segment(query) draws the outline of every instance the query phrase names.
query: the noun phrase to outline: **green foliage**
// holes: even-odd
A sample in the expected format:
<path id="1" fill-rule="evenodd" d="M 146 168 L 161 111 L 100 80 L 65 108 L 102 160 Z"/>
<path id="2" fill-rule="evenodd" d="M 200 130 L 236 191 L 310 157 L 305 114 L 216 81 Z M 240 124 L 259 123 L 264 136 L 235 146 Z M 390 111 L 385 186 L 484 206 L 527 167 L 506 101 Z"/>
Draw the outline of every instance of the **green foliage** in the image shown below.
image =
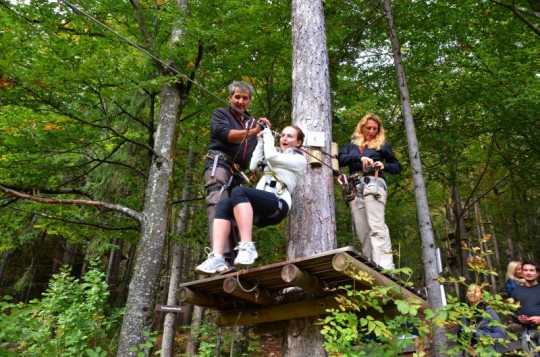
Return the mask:
<path id="1" fill-rule="evenodd" d="M 199 344 L 197 357 L 212 357 L 216 356 L 217 340 L 217 333 L 218 329 L 214 323 L 210 322 L 206 322 L 198 328 L 191 331 L 192 338 L 194 335 Z M 230 328 L 221 328 L 221 341 L 219 355 L 222 356 L 227 356 L 231 355 L 231 350 L 235 350 L 237 344 L 241 343 L 238 338 L 243 338 L 238 332 L 236 327 L 232 327 Z M 243 354 L 236 353 L 235 356 L 242 357 L 267 357 L 262 354 L 259 335 L 253 335 L 250 330 L 248 339 L 247 352 Z"/>
<path id="2" fill-rule="evenodd" d="M 394 356 L 400 353 L 405 348 L 414 343 L 413 334 L 424 338 L 430 330 L 422 324 L 422 319 L 419 315 L 420 305 L 417 299 L 402 300 L 393 298 L 392 290 L 397 289 L 395 285 L 384 287 L 378 285 L 368 289 L 356 290 L 354 286 L 342 286 L 343 294 L 337 298 L 341 308 L 331 310 L 331 314 L 322 321 L 322 333 L 325 339 L 324 348 L 331 354 L 346 356 L 371 356 L 373 351 L 377 351 L 377 355 L 384 356 Z M 369 286 L 373 283 L 373 278 L 364 272 L 357 272 L 354 279 Z M 393 307 L 399 312 L 395 317 L 391 318 L 384 316 L 384 312 Z"/>
<path id="3" fill-rule="evenodd" d="M 144 357 L 148 355 L 148 351 L 152 348 L 158 339 L 157 337 L 159 332 L 160 331 L 143 331 L 143 335 L 146 340 L 145 342 L 140 344 L 136 347 L 131 347 L 129 350 L 132 352 L 136 352 L 138 357 Z M 162 355 L 162 350 L 158 350 L 154 352 L 154 355 Z"/>
<path id="4" fill-rule="evenodd" d="M 422 310 L 418 300 L 395 298 L 394 290 L 396 286 L 392 283 L 389 287 L 376 285 L 370 288 L 358 290 L 353 286 L 342 286 L 343 293 L 337 298 L 341 308 L 330 310 L 331 314 L 322 321 L 322 333 L 325 339 L 324 347 L 329 353 L 344 356 L 370 356 L 375 349 L 380 356 L 395 356 L 414 343 L 413 337 L 417 337 L 420 341 L 427 341 L 433 328 L 445 328 L 453 330 L 460 328 L 464 331 L 459 334 L 454 332 L 446 334 L 449 344 L 445 349 L 449 355 L 460 355 L 464 352 L 479 356 L 496 356 L 500 354 L 493 349 L 495 342 L 504 345 L 509 341 L 488 336 L 474 337 L 477 330 L 476 318 L 481 316 L 487 319 L 492 326 L 498 326 L 506 330 L 505 325 L 500 321 L 494 321 L 484 308 L 477 305 L 472 305 L 461 302 L 454 296 L 447 294 L 448 304 L 436 310 L 428 309 Z M 502 320 L 516 312 L 518 305 L 511 299 L 505 300 L 498 294 L 493 295 L 483 290 L 482 303 L 494 309 Z M 486 275 L 493 274 L 485 266 L 485 257 L 490 253 L 475 248 L 476 258 L 470 260 L 469 265 L 476 273 Z M 358 272 L 354 278 L 364 286 L 371 286 L 374 279 L 365 272 Z M 465 284 L 465 278 L 446 279 L 441 278 L 440 282 Z M 517 340 L 516 334 L 506 331 L 509 340 Z M 401 269 L 400 274 L 411 273 L 410 269 Z M 385 314 L 391 310 L 398 313 Z M 478 284 L 481 289 L 486 285 Z M 418 357 L 424 353 L 419 352 Z"/>
<path id="5" fill-rule="evenodd" d="M 0 325 L 2 329 L 0 333 L 1 346 L 2 350 L 22 356 L 50 355 L 61 356 L 82 356 L 86 354 L 93 356 L 102 356 L 106 355 L 105 351 L 114 351 L 114 345 L 107 345 L 110 340 L 111 334 L 116 331 L 122 314 L 120 310 L 114 310 L 107 314 L 107 298 L 109 294 L 104 274 L 94 266 L 85 275 L 81 280 L 69 275 L 68 271 L 63 271 L 53 276 L 48 289 L 43 295 L 43 299 L 33 301 L 28 305 L 10 303 L 11 298 L 7 295 L 0 304 Z"/>

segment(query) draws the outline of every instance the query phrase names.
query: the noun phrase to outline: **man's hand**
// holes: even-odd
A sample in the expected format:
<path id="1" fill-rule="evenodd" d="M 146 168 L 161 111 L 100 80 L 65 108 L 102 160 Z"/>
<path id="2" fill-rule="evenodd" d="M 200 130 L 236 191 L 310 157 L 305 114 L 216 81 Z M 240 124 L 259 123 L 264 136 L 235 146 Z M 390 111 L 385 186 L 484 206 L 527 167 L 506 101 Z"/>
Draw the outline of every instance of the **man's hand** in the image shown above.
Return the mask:
<path id="1" fill-rule="evenodd" d="M 272 126 L 271 122 L 266 118 L 259 118 L 258 121 L 258 123 L 264 123 L 263 125 L 267 127 L 267 128 L 271 128 Z M 260 128 L 263 129 L 265 128 Z"/>

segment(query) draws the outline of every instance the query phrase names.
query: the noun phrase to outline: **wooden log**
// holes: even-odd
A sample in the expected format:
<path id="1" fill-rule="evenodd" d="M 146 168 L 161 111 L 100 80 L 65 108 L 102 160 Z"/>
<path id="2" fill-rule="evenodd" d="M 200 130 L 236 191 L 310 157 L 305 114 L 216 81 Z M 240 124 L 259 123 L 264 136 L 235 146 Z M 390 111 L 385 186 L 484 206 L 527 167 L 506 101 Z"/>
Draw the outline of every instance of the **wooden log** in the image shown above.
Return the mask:
<path id="1" fill-rule="evenodd" d="M 232 276 L 225 279 L 223 283 L 223 290 L 227 293 L 248 301 L 261 305 L 270 305 L 275 302 L 269 293 L 269 292 L 257 286 L 255 286 L 247 282 L 240 280 L 240 275 L 236 276 Z"/>
<path id="2" fill-rule="evenodd" d="M 217 326 L 221 327 L 241 325 L 249 325 L 302 318 L 329 314 L 328 309 L 338 308 L 339 304 L 336 300 L 334 296 L 327 297 L 311 300 L 300 301 L 286 304 L 275 305 L 234 312 L 219 312 L 216 321 Z"/>
<path id="3" fill-rule="evenodd" d="M 287 324 L 282 321 L 278 321 L 274 322 L 271 322 L 258 324 L 253 326 L 252 328 L 252 332 L 256 335 L 261 335 L 270 334 L 275 335 L 282 334 L 287 326 Z"/>
<path id="4" fill-rule="evenodd" d="M 320 282 L 317 278 L 302 270 L 293 264 L 288 264 L 282 268 L 281 275 L 283 282 L 289 283 L 317 296 L 323 295 L 327 293 L 326 286 L 324 282 Z"/>
<path id="5" fill-rule="evenodd" d="M 419 303 L 422 310 L 429 308 L 429 305 L 427 301 L 419 297 L 405 288 L 361 262 L 345 252 L 342 252 L 337 254 L 333 257 L 332 264 L 335 270 L 347 275 L 354 279 L 355 278 L 355 274 L 361 271 L 367 273 L 374 278 L 374 282 L 362 281 L 366 286 L 373 287 L 374 285 L 378 285 L 393 288 L 389 291 L 389 295 L 395 298 L 407 299 L 411 299 Z"/>
<path id="6" fill-rule="evenodd" d="M 212 296 L 207 295 L 196 292 L 186 287 L 180 287 L 178 294 L 178 301 L 188 304 L 212 308 L 217 306 L 219 302 L 215 300 Z"/>
<path id="7" fill-rule="evenodd" d="M 274 331 L 278 332 L 285 327 L 285 322 L 293 319 L 317 316 L 325 316 L 330 314 L 329 309 L 340 309 L 340 304 L 335 295 L 309 300 L 305 300 L 284 304 L 275 305 L 232 312 L 219 312 L 216 321 L 217 326 L 222 327 L 241 325 L 259 325 L 262 327 L 257 331 L 265 332 Z M 357 311 L 356 314 L 360 317 L 370 316 L 381 321 L 385 316 L 396 316 L 400 314 L 395 305 L 390 304 L 385 307 L 384 314 L 374 310 L 367 310 Z"/>

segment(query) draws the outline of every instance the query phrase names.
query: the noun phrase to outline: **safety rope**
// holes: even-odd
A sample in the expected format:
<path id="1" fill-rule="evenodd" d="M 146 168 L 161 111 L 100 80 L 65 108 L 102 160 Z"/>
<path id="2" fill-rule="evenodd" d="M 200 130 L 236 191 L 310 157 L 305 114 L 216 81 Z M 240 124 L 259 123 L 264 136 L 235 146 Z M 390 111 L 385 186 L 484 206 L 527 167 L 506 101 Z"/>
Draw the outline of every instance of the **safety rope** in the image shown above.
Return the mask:
<path id="1" fill-rule="evenodd" d="M 255 286 L 253 288 L 249 289 L 244 288 L 241 283 L 239 278 L 240 274 L 239 273 L 236 277 L 236 278 L 238 285 L 240 288 L 242 290 L 249 293 L 254 291 L 258 288 L 258 284 L 255 284 Z"/>

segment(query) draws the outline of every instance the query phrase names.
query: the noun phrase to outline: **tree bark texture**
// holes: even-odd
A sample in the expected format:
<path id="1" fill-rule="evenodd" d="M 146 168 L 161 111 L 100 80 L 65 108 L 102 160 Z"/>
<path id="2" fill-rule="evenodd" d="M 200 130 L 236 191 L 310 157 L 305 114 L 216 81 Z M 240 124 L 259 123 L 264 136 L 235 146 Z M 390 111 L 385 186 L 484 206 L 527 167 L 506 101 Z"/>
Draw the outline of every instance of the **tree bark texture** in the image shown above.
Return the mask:
<path id="1" fill-rule="evenodd" d="M 436 258 L 436 249 L 428 204 L 427 193 L 423 174 L 412 110 L 406 77 L 401 55 L 400 44 L 394 24 L 393 12 L 392 5 L 390 0 L 380 0 L 384 8 L 384 15 L 387 20 L 393 54 L 394 63 L 396 68 L 397 82 L 405 125 L 409 152 L 409 157 L 415 190 L 415 196 L 416 200 L 420 234 L 422 242 L 422 256 L 428 296 L 428 300 L 433 310 L 443 306 L 443 299 L 440 285 L 437 279 L 439 275 Z M 445 330 L 437 327 L 434 331 L 433 340 L 436 356 L 443 356 L 445 352 L 446 339 L 445 334 Z"/>
<path id="2" fill-rule="evenodd" d="M 164 244 L 167 233 L 170 204 L 170 193 L 172 188 L 173 156 L 177 133 L 177 116 L 179 112 L 181 97 L 179 90 L 175 85 L 165 85 L 161 93 L 161 106 L 159 116 L 159 121 L 155 135 L 154 151 L 159 155 L 153 158 L 146 189 L 140 239 L 136 254 L 133 275 L 130 283 L 125 313 L 122 325 L 117 355 L 122 357 L 129 356 L 137 356 L 136 352 L 130 351 L 130 347 L 137 349 L 139 345 L 145 342 L 144 331 L 150 331 L 154 314 L 154 295 L 159 279 L 163 255 Z"/>
<path id="3" fill-rule="evenodd" d="M 305 0 L 293 0 L 292 5 L 293 66 L 292 75 L 292 112 L 293 124 L 298 125 L 304 132 L 321 132 L 325 134 L 323 151 L 331 152 L 331 106 L 328 64 L 328 58 L 324 15 L 321 1 Z M 294 193 L 288 233 L 287 259 L 304 257 L 334 249 L 336 245 L 336 235 L 334 187 L 331 157 L 324 155 L 323 160 L 326 165 L 319 165 L 307 168 Z M 302 356 L 321 357 L 327 355 L 322 347 L 324 340 L 315 324 L 315 319 L 305 318 L 291 321 L 287 333 L 287 341 L 284 347 L 284 356 Z"/>
<path id="4" fill-rule="evenodd" d="M 292 7 L 293 29 L 293 70 L 292 74 L 293 98 L 292 122 L 306 132 L 325 132 L 324 151 L 330 152 L 331 144 L 331 106 L 324 16 L 321 1 L 295 0 Z M 309 256 L 336 248 L 336 232 L 334 203 L 334 185 L 332 169 L 324 165 L 315 167 L 309 167 L 298 184 L 293 197 L 293 205 L 290 216 L 289 239 L 287 254 L 288 259 Z M 331 166 L 330 157 L 324 155 L 323 162 Z"/>

